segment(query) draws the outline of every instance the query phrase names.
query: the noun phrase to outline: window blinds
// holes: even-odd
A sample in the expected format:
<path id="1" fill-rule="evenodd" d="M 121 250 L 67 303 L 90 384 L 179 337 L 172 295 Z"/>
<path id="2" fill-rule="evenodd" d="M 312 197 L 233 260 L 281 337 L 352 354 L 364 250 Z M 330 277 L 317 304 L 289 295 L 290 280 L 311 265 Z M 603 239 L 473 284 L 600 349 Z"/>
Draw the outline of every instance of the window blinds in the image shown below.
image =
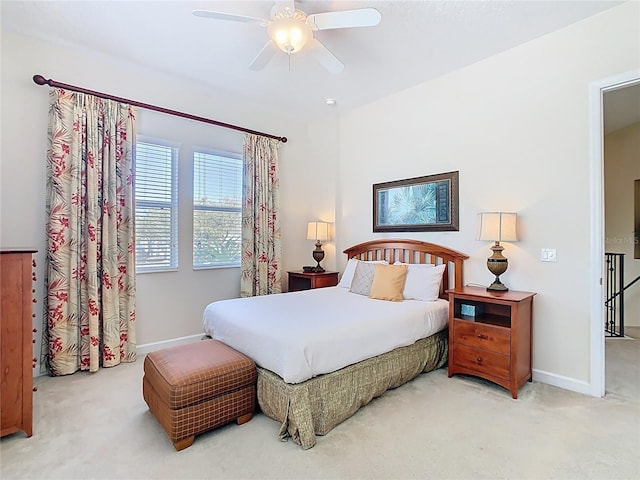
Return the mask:
<path id="1" fill-rule="evenodd" d="M 177 269 L 178 265 L 177 220 L 178 208 L 177 191 L 177 159 L 178 151 L 176 147 L 138 141 L 136 145 L 135 167 L 136 225 L 136 265 L 139 272 Z"/>
<path id="2" fill-rule="evenodd" d="M 239 265 L 240 261 L 242 238 L 242 162 L 239 156 L 232 154 L 215 154 L 204 152 L 194 152 L 193 202 L 193 268 Z"/>

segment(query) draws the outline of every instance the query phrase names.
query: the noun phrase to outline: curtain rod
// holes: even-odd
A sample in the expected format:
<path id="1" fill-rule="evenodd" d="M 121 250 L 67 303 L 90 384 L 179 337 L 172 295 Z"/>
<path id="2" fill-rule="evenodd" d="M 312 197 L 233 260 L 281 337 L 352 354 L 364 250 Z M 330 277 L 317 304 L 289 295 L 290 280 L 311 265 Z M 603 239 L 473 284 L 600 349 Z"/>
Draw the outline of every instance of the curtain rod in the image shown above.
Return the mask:
<path id="1" fill-rule="evenodd" d="M 33 81 L 39 85 L 46 85 L 56 88 L 61 88 L 91 95 L 106 99 L 128 104 L 154 111 L 214 125 L 243 132 L 262 136 L 278 140 L 284 143 L 287 143 L 287 138 L 269 134 L 225 123 L 218 121 L 181 112 L 123 98 L 99 92 L 94 91 L 44 78 L 42 75 L 37 74 L 33 76 Z"/>

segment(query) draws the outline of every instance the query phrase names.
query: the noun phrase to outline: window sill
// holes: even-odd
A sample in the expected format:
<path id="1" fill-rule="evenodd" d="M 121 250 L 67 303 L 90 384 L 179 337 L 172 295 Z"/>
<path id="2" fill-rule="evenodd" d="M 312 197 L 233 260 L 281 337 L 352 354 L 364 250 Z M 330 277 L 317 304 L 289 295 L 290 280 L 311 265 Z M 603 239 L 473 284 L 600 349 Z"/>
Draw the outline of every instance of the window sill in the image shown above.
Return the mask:
<path id="1" fill-rule="evenodd" d="M 193 270 L 195 271 L 206 270 L 220 270 L 218 269 L 240 268 L 240 264 L 227 264 L 223 265 L 201 266 L 193 266 Z"/>

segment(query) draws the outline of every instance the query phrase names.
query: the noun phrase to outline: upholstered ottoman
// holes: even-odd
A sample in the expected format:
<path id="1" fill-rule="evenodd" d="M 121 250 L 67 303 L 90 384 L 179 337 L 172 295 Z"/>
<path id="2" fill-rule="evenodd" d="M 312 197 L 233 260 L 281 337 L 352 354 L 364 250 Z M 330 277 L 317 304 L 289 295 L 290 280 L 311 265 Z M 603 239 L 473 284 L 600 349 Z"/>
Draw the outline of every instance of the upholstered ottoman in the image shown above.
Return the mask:
<path id="1" fill-rule="evenodd" d="M 147 355 L 144 361 L 143 396 L 150 410 L 162 426 L 178 451 L 191 446 L 196 435 L 235 420 L 239 425 L 251 420 L 256 403 L 256 365 L 252 360 L 221 342 L 211 339 L 196 342 L 152 352 Z"/>

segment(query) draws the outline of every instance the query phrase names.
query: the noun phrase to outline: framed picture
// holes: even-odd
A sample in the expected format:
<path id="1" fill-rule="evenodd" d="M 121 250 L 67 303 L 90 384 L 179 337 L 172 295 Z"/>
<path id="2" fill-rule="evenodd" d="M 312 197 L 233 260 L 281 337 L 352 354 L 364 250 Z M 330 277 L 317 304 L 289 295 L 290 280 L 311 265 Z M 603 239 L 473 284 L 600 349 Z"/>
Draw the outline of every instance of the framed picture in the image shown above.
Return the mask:
<path id="1" fill-rule="evenodd" d="M 458 182 L 458 171 L 382 183 L 373 185 L 373 232 L 410 232 L 433 231 L 459 231 L 458 213 L 459 209 Z"/>

